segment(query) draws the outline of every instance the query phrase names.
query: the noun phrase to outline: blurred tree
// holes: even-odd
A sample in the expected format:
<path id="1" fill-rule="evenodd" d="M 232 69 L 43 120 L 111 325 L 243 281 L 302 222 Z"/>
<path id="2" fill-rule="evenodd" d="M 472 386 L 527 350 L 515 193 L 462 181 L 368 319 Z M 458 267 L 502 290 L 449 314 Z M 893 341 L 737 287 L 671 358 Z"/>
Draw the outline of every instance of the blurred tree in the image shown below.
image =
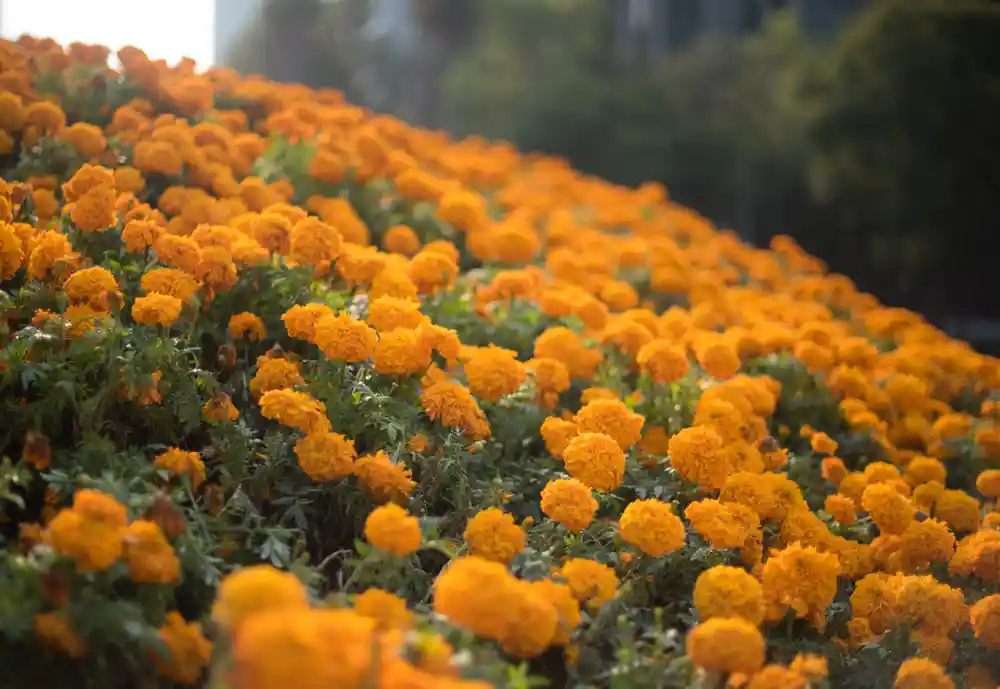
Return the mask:
<path id="1" fill-rule="evenodd" d="M 265 0 L 258 19 L 248 27 L 247 35 L 224 56 L 224 63 L 244 73 L 257 73 L 279 81 L 302 83 L 315 87 L 335 87 L 355 96 L 355 76 L 359 67 L 366 59 L 366 45 L 359 31 L 368 18 L 368 0 L 341 0 L 334 2 L 319 0 Z"/>
<path id="2" fill-rule="evenodd" d="M 857 275 L 883 298 L 916 306 L 932 317 L 992 312 L 993 256 L 982 247 L 1000 214 L 1000 162 L 995 155 L 1000 137 L 1000 4 L 983 0 L 882 0 L 861 16 L 839 39 L 823 73 L 824 102 L 811 133 L 814 147 L 812 174 L 815 192 L 824 205 L 832 232 L 809 238 L 806 243 L 840 269 Z"/>

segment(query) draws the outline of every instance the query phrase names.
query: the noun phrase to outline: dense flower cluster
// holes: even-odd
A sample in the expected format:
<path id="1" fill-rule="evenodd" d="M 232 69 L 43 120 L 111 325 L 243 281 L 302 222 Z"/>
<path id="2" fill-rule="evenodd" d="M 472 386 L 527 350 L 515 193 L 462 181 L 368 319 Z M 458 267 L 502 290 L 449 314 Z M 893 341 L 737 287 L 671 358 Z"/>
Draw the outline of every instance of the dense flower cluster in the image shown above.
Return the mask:
<path id="1" fill-rule="evenodd" d="M 477 138 L 454 140 L 348 104 L 341 93 L 151 60 L 134 47 L 121 50 L 114 70 L 106 48 L 27 37 L 0 45 L 0 534 L 0 648 L 10 660 L 4 674 L 17 686 L 152 686 L 159 683 L 239 689 L 456 687 L 591 686 L 665 687 L 996 687 L 1000 641 L 1000 363 L 945 335 L 912 312 L 883 306 L 784 236 L 756 249 L 676 203 L 659 183 L 627 189 L 579 174 L 562 162 Z"/>

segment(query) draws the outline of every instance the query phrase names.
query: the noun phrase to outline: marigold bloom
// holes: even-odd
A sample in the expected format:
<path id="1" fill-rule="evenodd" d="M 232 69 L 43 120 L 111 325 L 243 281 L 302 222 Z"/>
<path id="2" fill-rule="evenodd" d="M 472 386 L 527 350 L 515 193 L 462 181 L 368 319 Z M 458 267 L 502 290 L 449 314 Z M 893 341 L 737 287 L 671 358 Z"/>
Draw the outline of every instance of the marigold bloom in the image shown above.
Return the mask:
<path id="1" fill-rule="evenodd" d="M 762 540 L 759 517 L 752 509 L 737 503 L 723 503 L 716 500 L 705 499 L 690 503 L 685 511 L 685 516 L 696 531 L 709 541 L 712 547 L 720 549 L 743 548 L 757 540 Z"/>
<path id="2" fill-rule="evenodd" d="M 818 453 L 832 455 L 837 452 L 838 447 L 838 443 L 831 438 L 826 433 L 818 432 L 811 436 L 810 441 L 812 449 Z"/>
<path id="3" fill-rule="evenodd" d="M 578 428 L 574 422 L 555 417 L 547 417 L 543 422 L 540 429 L 540 433 L 550 454 L 554 457 L 561 459 L 567 446 L 578 433 Z"/>
<path id="4" fill-rule="evenodd" d="M 96 301 L 109 293 L 120 297 L 121 293 L 114 275 L 104 268 L 98 266 L 79 270 L 71 274 L 63 285 L 63 290 L 69 299 L 76 302 L 83 301 L 90 301 L 96 305 Z"/>
<path id="5" fill-rule="evenodd" d="M 269 565 L 255 565 L 237 570 L 223 579 L 219 586 L 212 612 L 212 620 L 230 634 L 236 633 L 245 622 L 258 615 L 268 612 L 290 613 L 305 610 L 309 607 L 308 592 L 300 580 L 291 573 L 281 571 Z"/>
<path id="6" fill-rule="evenodd" d="M 24 263 L 25 255 L 24 248 L 20 239 L 8 224 L 0 222 L 0 281 L 8 280 L 14 276 Z"/>
<path id="7" fill-rule="evenodd" d="M 190 274 L 195 274 L 201 262 L 201 249 L 195 241 L 187 237 L 170 234 L 162 234 L 153 242 L 153 249 L 160 260 L 167 265 L 171 266 Z"/>
<path id="8" fill-rule="evenodd" d="M 249 312 L 244 312 L 232 315 L 228 323 L 228 329 L 230 334 L 233 338 L 238 340 L 245 337 L 251 341 L 258 341 L 266 337 L 266 329 L 262 320 L 257 316 Z"/>
<path id="9" fill-rule="evenodd" d="M 662 384 L 669 384 L 682 379 L 689 369 L 689 361 L 685 351 L 668 340 L 660 339 L 656 339 L 644 345 L 638 352 L 636 360 L 641 370 L 646 373 L 656 382 Z"/>
<path id="10" fill-rule="evenodd" d="M 48 525 L 48 535 L 54 551 L 71 559 L 84 571 L 103 571 L 110 567 L 121 557 L 123 550 L 123 536 L 127 522 L 126 508 L 111 496 L 92 490 L 78 490 L 74 496 L 72 508 L 60 510 Z"/>
<path id="11" fill-rule="evenodd" d="M 542 654 L 553 642 L 560 622 L 558 610 L 544 595 L 544 590 L 526 581 L 515 581 L 507 612 L 507 625 L 499 640 L 506 653 L 517 658 L 532 658 Z"/>
<path id="12" fill-rule="evenodd" d="M 588 527 L 594 519 L 598 504 L 589 487 L 576 479 L 558 479 L 549 481 L 541 493 L 541 509 L 544 514 L 571 531 L 578 532 Z"/>
<path id="13" fill-rule="evenodd" d="M 356 454 L 354 442 L 339 434 L 326 432 L 308 435 L 297 442 L 293 448 L 298 459 L 299 465 L 307 476 L 316 482 L 327 482 L 341 479 L 353 473 Z"/>
<path id="14" fill-rule="evenodd" d="M 824 509 L 840 524 L 846 526 L 851 526 L 856 521 L 856 509 L 854 503 L 850 499 L 838 494 L 826 496 L 824 504 Z"/>
<path id="15" fill-rule="evenodd" d="M 765 650 L 764 640 L 755 624 L 739 618 L 715 617 L 700 624 L 689 632 L 686 643 L 686 651 L 694 665 L 715 672 L 732 673 L 737 672 L 750 674 L 759 670 L 764 664 Z"/>
<path id="16" fill-rule="evenodd" d="M 726 618 L 742 618 L 758 626 L 763 620 L 763 589 L 760 582 L 741 568 L 721 565 L 710 568 L 698 576 L 693 593 L 693 601 L 701 621 L 719 617 Z"/>
<path id="17" fill-rule="evenodd" d="M 185 303 L 189 301 L 202 285 L 193 277 L 184 271 L 170 268 L 158 268 L 145 273 L 140 280 L 140 285 L 145 292 L 165 294 L 176 298 Z"/>
<path id="18" fill-rule="evenodd" d="M 166 470 L 172 474 L 179 476 L 185 476 L 189 478 L 192 488 L 196 488 L 204 482 L 206 474 L 205 465 L 198 453 L 181 450 L 177 448 L 170 448 L 154 458 L 154 466 Z"/>
<path id="19" fill-rule="evenodd" d="M 122 239 L 128 252 L 141 252 L 150 249 L 163 233 L 163 228 L 153 220 L 137 219 L 127 221 L 122 231 Z"/>
<path id="20" fill-rule="evenodd" d="M 500 639 L 507 627 L 509 604 L 515 592 L 517 581 L 502 564 L 475 556 L 455 558 L 444 568 L 435 581 L 433 591 L 433 608 L 435 612 L 446 617 L 455 624 L 468 629 L 485 638 Z"/>
<path id="21" fill-rule="evenodd" d="M 943 521 L 956 533 L 971 532 L 977 530 L 980 524 L 980 502 L 963 491 L 946 489 L 939 494 L 934 503 L 934 516 Z"/>
<path id="22" fill-rule="evenodd" d="M 252 395 L 259 399 L 263 394 L 272 390 L 289 389 L 295 386 L 304 384 L 298 364 L 283 357 L 261 357 L 258 361 L 258 368 L 250 382 L 250 390 Z"/>
<path id="23" fill-rule="evenodd" d="M 536 358 L 552 358 L 562 361 L 567 367 L 572 378 L 587 379 L 592 378 L 598 365 L 602 359 L 600 352 L 587 348 L 576 333 L 567 328 L 562 327 L 548 328 L 536 338 L 533 353 Z"/>
<path id="24" fill-rule="evenodd" d="M 233 404 L 231 398 L 226 393 L 220 393 L 215 395 L 207 402 L 203 406 L 202 410 L 205 417 L 210 420 L 218 422 L 229 421 L 236 421 L 239 417 L 239 411 Z"/>
<path id="25" fill-rule="evenodd" d="M 144 583 L 170 584 L 180 580 L 180 562 L 171 546 L 158 524 L 152 521 L 136 520 L 127 527 L 124 533 L 124 557 L 133 581 Z"/>
<path id="26" fill-rule="evenodd" d="M 822 553 L 813 548 L 794 544 L 773 554 L 764 564 L 762 576 L 765 605 L 765 618 L 769 621 L 779 621 L 790 608 L 797 618 L 806 619 L 815 627 L 822 630 L 826 623 L 826 610 L 832 602 L 837 590 L 837 578 L 840 571 L 840 565 L 836 554 Z"/>
<path id="27" fill-rule="evenodd" d="M 654 499 L 632 501 L 624 510 L 619 521 L 619 530 L 623 539 L 651 557 L 661 557 L 684 546 L 685 540 L 685 532 L 683 522 L 674 514 L 670 504 Z"/>
<path id="28" fill-rule="evenodd" d="M 942 667 L 933 661 L 922 658 L 911 658 L 900 665 L 893 684 L 894 689 L 955 689 L 955 684 L 947 675 Z"/>
<path id="29" fill-rule="evenodd" d="M 304 305 L 295 305 L 283 314 L 281 318 L 284 323 L 289 336 L 293 338 L 313 342 L 315 337 L 315 329 L 318 322 L 325 317 L 334 315 L 334 311 L 324 304 L 311 303 Z"/>
<path id="30" fill-rule="evenodd" d="M 590 611 L 595 612 L 613 599 L 617 591 L 618 579 L 613 569 L 607 566 L 588 559 L 580 558 L 572 558 L 565 561 L 558 571 L 559 576 L 563 578 L 577 600 L 584 604 Z"/>
<path id="31" fill-rule="evenodd" d="M 861 502 L 863 509 L 867 510 L 882 534 L 901 534 L 909 525 L 913 519 L 915 510 L 909 500 L 888 484 L 880 483 L 865 487 Z"/>
<path id="32" fill-rule="evenodd" d="M 474 440 L 484 439 L 490 437 L 490 427 L 485 415 L 468 389 L 458 383 L 446 379 L 427 386 L 420 396 L 420 402 L 424 411 L 432 421 L 438 421 L 447 428 L 458 428 Z"/>
<path id="33" fill-rule="evenodd" d="M 179 317 L 183 303 L 175 297 L 154 292 L 146 296 L 136 298 L 132 307 L 132 317 L 138 323 L 145 325 L 156 325 L 167 327 L 176 322 Z"/>
<path id="34" fill-rule="evenodd" d="M 406 630 L 411 628 L 413 624 L 414 614 L 407 609 L 407 601 L 393 594 L 378 588 L 369 588 L 355 598 L 354 603 L 354 610 L 359 614 L 374 620 L 378 628 L 383 631 L 395 629 Z"/>
<path id="35" fill-rule="evenodd" d="M 407 273 L 420 294 L 430 294 L 449 287 L 453 284 L 458 272 L 458 265 L 448 256 L 436 251 L 420 251 L 412 258 L 407 266 Z"/>
<path id="36" fill-rule="evenodd" d="M 520 552 L 524 549 L 526 538 L 524 531 L 514 522 L 513 517 L 496 508 L 488 508 L 479 512 L 468 521 L 463 536 L 471 554 L 502 563 L 506 565 Z"/>
<path id="37" fill-rule="evenodd" d="M 389 332 L 398 328 L 415 329 L 428 321 L 427 317 L 420 312 L 420 302 L 384 296 L 370 302 L 367 319 L 367 323 L 382 333 Z"/>
<path id="38" fill-rule="evenodd" d="M 671 438 L 669 444 L 670 464 L 682 477 L 706 489 L 717 490 L 722 488 L 733 469 L 731 455 L 725 451 L 722 438 L 713 428 L 706 426 L 684 428 Z"/>
<path id="39" fill-rule="evenodd" d="M 598 433 L 585 433 L 576 436 L 570 441 L 563 453 L 566 469 L 569 474 L 591 488 L 604 491 L 612 491 L 620 485 L 624 474 L 625 456 L 617 442 L 609 436 Z"/>
<path id="40" fill-rule="evenodd" d="M 573 417 L 579 433 L 597 433 L 604 434 L 614 439 L 623 451 L 627 451 L 639 441 L 645 420 L 644 416 L 632 412 L 622 401 L 615 399 L 600 399 L 589 402 Z"/>
<path id="41" fill-rule="evenodd" d="M 377 332 L 364 322 L 356 319 L 344 313 L 321 317 L 315 324 L 313 339 L 325 356 L 329 359 L 353 363 L 364 361 L 373 356 L 377 343 Z"/>
<path id="42" fill-rule="evenodd" d="M 325 262 L 333 261 L 340 255 L 342 248 L 342 237 L 336 229 L 314 217 L 307 217 L 297 221 L 290 230 L 289 258 L 297 263 L 312 266 L 317 266 Z"/>
<path id="43" fill-rule="evenodd" d="M 152 654 L 153 660 L 159 674 L 173 682 L 188 685 L 196 684 L 211 659 L 212 645 L 204 636 L 198 624 L 187 622 L 177 611 L 169 611 L 164 624 L 159 630 L 159 636 L 168 652 L 167 656 L 163 657 L 156 653 Z"/>
<path id="44" fill-rule="evenodd" d="M 970 619 L 975 635 L 988 649 L 1000 649 L 1000 594 L 993 594 L 985 597 L 976 602 L 970 609 Z"/>
<path id="45" fill-rule="evenodd" d="M 74 660 L 84 658 L 88 650 L 85 642 L 73 629 L 65 618 L 56 612 L 47 612 L 34 615 L 34 631 L 45 646 L 57 651 Z"/>
<path id="46" fill-rule="evenodd" d="M 375 371 L 382 374 L 400 376 L 413 375 L 423 373 L 431 365 L 431 350 L 421 342 L 418 331 L 400 327 L 381 334 L 375 346 L 371 357 Z"/>
<path id="47" fill-rule="evenodd" d="M 118 217 L 115 211 L 116 194 L 113 186 L 99 186 L 91 189 L 73 203 L 70 209 L 70 218 L 76 227 L 85 232 L 97 232 L 113 227 L 118 223 Z"/>
<path id="48" fill-rule="evenodd" d="M 475 350 L 464 364 L 470 391 L 477 397 L 495 403 L 502 397 L 516 392 L 527 376 L 524 365 L 516 359 L 516 352 L 491 345 L 486 348 Z"/>
<path id="49" fill-rule="evenodd" d="M 364 530 L 365 537 L 374 547 L 397 556 L 407 556 L 417 551 L 421 544 L 421 535 L 419 522 L 416 518 L 409 515 L 406 510 L 393 503 L 389 503 L 376 508 L 366 519 Z"/>
<path id="50" fill-rule="evenodd" d="M 259 399 L 262 415 L 266 418 L 274 420 L 302 431 L 308 434 L 326 432 L 330 430 L 331 425 L 327 415 L 325 405 L 308 394 L 287 389 L 279 389 L 266 391 Z"/>
<path id="51" fill-rule="evenodd" d="M 415 231 L 410 227 L 405 225 L 396 225 L 387 229 L 382 238 L 382 246 L 386 252 L 401 254 L 408 257 L 417 253 L 421 247 L 421 242 L 419 237 Z"/>

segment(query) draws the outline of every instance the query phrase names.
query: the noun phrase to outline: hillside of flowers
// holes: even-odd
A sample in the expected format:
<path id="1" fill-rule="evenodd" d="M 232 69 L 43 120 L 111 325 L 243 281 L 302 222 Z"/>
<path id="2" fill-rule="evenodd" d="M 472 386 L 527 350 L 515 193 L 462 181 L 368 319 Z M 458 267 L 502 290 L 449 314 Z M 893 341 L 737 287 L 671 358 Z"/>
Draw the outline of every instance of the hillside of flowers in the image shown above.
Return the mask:
<path id="1" fill-rule="evenodd" d="M 126 47 L 112 70 L 104 47 L 23 38 L 0 46 L 0 685 L 29 689 L 248 689 L 805 688 L 995 689 L 1000 671 L 1000 362 L 949 338 L 914 313 L 882 305 L 783 236 L 757 249 L 674 202 L 660 184 L 624 189 L 577 173 L 564 162 L 479 139 L 454 140 L 345 103 L 341 94 L 181 63 L 172 67 Z"/>

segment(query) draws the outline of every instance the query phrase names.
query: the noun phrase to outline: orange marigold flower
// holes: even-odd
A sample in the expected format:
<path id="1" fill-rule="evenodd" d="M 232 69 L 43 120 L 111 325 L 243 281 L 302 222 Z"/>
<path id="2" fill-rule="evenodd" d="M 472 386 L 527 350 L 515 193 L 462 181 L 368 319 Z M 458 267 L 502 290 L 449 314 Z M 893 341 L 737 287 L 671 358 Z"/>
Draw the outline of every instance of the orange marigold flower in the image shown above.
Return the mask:
<path id="1" fill-rule="evenodd" d="M 73 302 L 88 301 L 97 306 L 97 300 L 110 293 L 120 297 L 121 293 L 114 275 L 109 271 L 102 267 L 97 266 L 78 270 L 72 273 L 63 285 L 63 290 L 68 298 Z"/>
<path id="2" fill-rule="evenodd" d="M 262 415 L 266 418 L 274 420 L 284 425 L 290 426 L 308 434 L 326 432 L 330 430 L 331 426 L 325 405 L 307 393 L 295 391 L 288 389 L 278 389 L 265 392 L 259 399 Z"/>
<path id="3" fill-rule="evenodd" d="M 395 225 L 387 230 L 382 238 L 382 246 L 385 251 L 404 255 L 408 257 L 417 253 L 421 247 L 421 242 L 419 237 L 415 231 L 410 227 L 405 225 Z"/>
<path id="4" fill-rule="evenodd" d="M 258 361 L 258 368 L 250 383 L 251 394 L 258 399 L 265 393 L 272 390 L 288 389 L 304 383 L 298 364 L 283 357 L 261 357 Z"/>
<path id="5" fill-rule="evenodd" d="M 44 645 L 63 654 L 68 657 L 75 660 L 83 658 L 87 652 L 87 647 L 85 642 L 73 629 L 65 618 L 56 612 L 47 612 L 34 615 L 34 631 Z"/>
<path id="6" fill-rule="evenodd" d="M 230 634 L 238 632 L 244 623 L 256 616 L 269 612 L 291 613 L 308 609 L 309 601 L 307 589 L 297 577 L 288 572 L 283 572 L 269 565 L 255 565 L 237 570 L 223 579 L 219 586 L 212 612 L 212 620 Z"/>
<path id="7" fill-rule="evenodd" d="M 205 465 L 198 452 L 183 451 L 177 448 L 170 448 L 154 458 L 154 466 L 165 470 L 177 476 L 188 477 L 193 488 L 197 488 L 204 482 L 206 475 Z"/>
<path id="8" fill-rule="evenodd" d="M 471 553 L 506 565 L 520 552 L 524 549 L 526 538 L 524 531 L 515 523 L 512 516 L 496 508 L 491 507 L 477 513 L 467 524 L 463 537 Z"/>
<path id="9" fill-rule="evenodd" d="M 955 684 L 940 665 L 931 660 L 920 658 L 912 658 L 903 662 L 898 669 L 893 685 L 894 689 L 955 689 Z"/>
<path id="10" fill-rule="evenodd" d="M 388 454 L 382 451 L 358 458 L 354 466 L 354 472 L 360 485 L 373 500 L 380 504 L 390 502 L 403 503 L 412 492 L 415 487 L 410 471 L 400 464 L 393 463 Z"/>
<path id="11" fill-rule="evenodd" d="M 378 339 L 375 330 L 364 322 L 356 319 L 345 313 L 322 317 L 316 322 L 314 330 L 315 334 L 313 339 L 325 356 L 329 359 L 354 363 L 368 360 L 374 353 Z"/>
<path id="12" fill-rule="evenodd" d="M 128 221 L 122 231 L 122 239 L 128 252 L 141 252 L 150 249 L 162 234 L 164 230 L 159 224 L 152 220 L 136 218 Z"/>
<path id="13" fill-rule="evenodd" d="M 811 447 L 815 452 L 823 454 L 832 455 L 837 452 L 838 447 L 838 443 L 831 438 L 826 433 L 818 432 L 812 435 L 810 439 Z"/>
<path id="14" fill-rule="evenodd" d="M 170 268 L 156 268 L 141 276 L 140 285 L 146 293 L 156 293 L 165 294 L 176 298 L 186 304 L 201 287 L 201 283 L 184 271 Z"/>
<path id="15" fill-rule="evenodd" d="M 420 302 L 383 296 L 371 302 L 369 306 L 367 322 L 379 331 L 384 333 L 400 328 L 415 329 L 429 321 L 428 317 L 420 312 Z"/>
<path id="16" fill-rule="evenodd" d="M 477 556 L 467 556 L 453 559 L 436 578 L 433 590 L 433 608 L 436 613 L 444 616 L 457 625 L 473 631 L 479 636 L 491 639 L 499 639 L 505 632 L 509 618 L 507 613 L 517 582 L 504 565 Z"/>
<path id="17" fill-rule="evenodd" d="M 617 592 L 618 580 L 613 569 L 607 566 L 591 560 L 582 558 L 572 558 L 565 561 L 558 571 L 558 575 L 564 579 L 577 600 L 584 604 L 590 611 L 595 612 L 613 599 Z"/>
<path id="18" fill-rule="evenodd" d="M 145 325 L 156 325 L 167 327 L 176 322 L 179 317 L 183 304 L 180 299 L 169 295 L 156 293 L 155 292 L 145 296 L 136 298 L 133 304 L 131 313 L 134 320 L 138 323 Z"/>
<path id="19" fill-rule="evenodd" d="M 593 520 L 599 504 L 593 496 L 590 488 L 576 478 L 550 480 L 541 492 L 541 509 L 544 514 L 570 531 L 579 532 L 587 528 Z"/>
<path id="20" fill-rule="evenodd" d="M 765 642 L 756 625 L 741 618 L 714 617 L 698 625 L 689 632 L 686 642 L 686 652 L 694 665 L 713 672 L 724 673 L 755 673 L 763 667 L 765 655 Z"/>
<path id="21" fill-rule="evenodd" d="M 686 536 L 683 523 L 674 513 L 669 504 L 656 499 L 635 500 L 624 509 L 619 522 L 619 531 L 623 539 L 651 557 L 661 557 L 684 546 Z"/>
<path id="22" fill-rule="evenodd" d="M 432 421 L 438 421 L 447 428 L 457 428 L 474 440 L 490 438 L 490 427 L 485 415 L 468 389 L 458 383 L 448 380 L 441 380 L 426 387 L 420 396 L 421 407 Z"/>
<path id="23" fill-rule="evenodd" d="M 154 652 L 152 658 L 159 674 L 170 681 L 185 685 L 193 685 L 197 683 L 212 656 L 212 644 L 204 636 L 198 624 L 187 622 L 176 610 L 167 613 L 164 625 L 159 630 L 159 637 L 167 651 L 166 657 Z"/>
<path id="24" fill-rule="evenodd" d="M 622 450 L 626 451 L 639 441 L 645 420 L 643 416 L 633 412 L 621 401 L 617 399 L 600 399 L 589 402 L 575 415 L 574 419 L 579 433 L 601 433 L 613 438 Z"/>
<path id="25" fill-rule="evenodd" d="M 764 564 L 762 574 L 765 603 L 765 616 L 768 621 L 779 621 L 791 609 L 797 618 L 806 619 L 817 629 L 824 630 L 826 622 L 826 610 L 832 602 L 837 592 L 837 578 L 840 571 L 840 565 L 836 554 L 822 553 L 813 548 L 794 544 L 773 554 Z"/>
<path id="26" fill-rule="evenodd" d="M 197 243 L 191 238 L 172 234 L 163 234 L 153 242 L 153 248 L 158 257 L 162 262 L 192 275 L 196 273 L 201 262 L 201 250 Z"/>
<path id="27" fill-rule="evenodd" d="M 353 473 L 356 454 L 354 443 L 342 435 L 328 432 L 309 435 L 299 440 L 293 448 L 304 473 L 314 481 L 327 482 L 341 479 Z"/>
<path id="28" fill-rule="evenodd" d="M 258 341 L 266 337 L 266 329 L 262 320 L 257 316 L 249 312 L 244 312 L 232 315 L 228 323 L 228 329 L 231 336 L 235 339 L 241 339 L 245 337 L 251 341 Z"/>
<path id="29" fill-rule="evenodd" d="M 118 217 L 116 213 L 116 193 L 113 186 L 99 186 L 91 189 L 73 203 L 70 212 L 70 218 L 76 227 L 85 232 L 95 232 L 114 227 L 118 222 Z"/>
<path id="30" fill-rule="evenodd" d="M 584 433 L 574 437 L 563 452 L 563 457 L 567 472 L 572 476 L 593 489 L 605 491 L 612 491 L 620 485 L 624 474 L 625 456 L 619 445 L 612 437 L 599 433 Z"/>
<path id="31" fill-rule="evenodd" d="M 375 371 L 382 374 L 400 376 L 413 375 L 423 373 L 431 365 L 431 351 L 421 340 L 417 331 L 406 328 L 397 328 L 388 332 L 383 332 L 375 346 L 372 355 L 372 360 Z"/>
<path id="32" fill-rule="evenodd" d="M 763 620 L 763 589 L 760 582 L 741 568 L 719 565 L 704 571 L 697 579 L 693 593 L 693 602 L 701 621 L 716 618 L 742 618 L 758 626 Z"/>
<path id="33" fill-rule="evenodd" d="M 824 504 L 824 509 L 839 523 L 844 526 L 851 526 L 856 521 L 856 509 L 853 501 L 839 494 L 835 494 L 826 497 Z"/>
<path id="34" fill-rule="evenodd" d="M 80 490 L 75 493 L 72 508 L 60 510 L 48 525 L 48 537 L 54 551 L 73 560 L 80 569 L 87 571 L 102 571 L 108 569 L 121 557 L 123 549 L 123 536 L 127 523 L 127 509 L 111 496 L 92 490 Z"/>
<path id="35" fill-rule="evenodd" d="M 516 359 L 516 352 L 491 345 L 488 347 L 475 350 L 464 363 L 464 368 L 468 381 L 470 391 L 477 397 L 495 403 L 502 397 L 515 393 L 527 377 L 525 365 Z"/>
<path id="36" fill-rule="evenodd" d="M 354 599 L 354 610 L 358 613 L 375 621 L 378 629 L 385 631 L 392 630 L 408 630 L 413 626 L 414 614 L 407 609 L 407 601 L 398 596 L 378 588 L 369 588 Z"/>
<path id="37" fill-rule="evenodd" d="M 202 408 L 203 413 L 207 419 L 218 422 L 229 421 L 236 421 L 239 417 L 239 411 L 233 404 L 230 396 L 224 393 L 219 393 L 212 397 Z"/>
<path id="38" fill-rule="evenodd" d="M 419 521 L 415 517 L 411 516 L 401 507 L 393 503 L 389 503 L 376 508 L 366 519 L 364 530 L 365 537 L 375 548 L 400 557 L 409 555 L 417 551 L 422 543 Z"/>
<path id="39" fill-rule="evenodd" d="M 180 578 L 180 562 L 166 537 L 156 522 L 139 519 L 131 523 L 124 532 L 124 556 L 133 581 L 143 583 L 168 584 L 178 582 Z"/>
<path id="40" fill-rule="evenodd" d="M 292 307 L 281 316 L 290 337 L 297 339 L 313 342 L 316 334 L 315 328 L 318 322 L 325 317 L 334 315 L 334 311 L 324 304 L 312 303 L 304 305 L 297 305 Z"/>
<path id="41" fill-rule="evenodd" d="M 705 425 L 683 429 L 671 438 L 669 444 L 669 454 L 671 466 L 684 478 L 704 488 L 715 490 L 720 490 L 733 470 L 731 455 L 725 451 L 722 437 L 712 428 Z"/>
<path id="42" fill-rule="evenodd" d="M 689 362 L 686 352 L 680 347 L 667 340 L 661 339 L 656 339 L 644 345 L 638 352 L 637 360 L 640 370 L 647 374 L 656 382 L 662 384 L 669 384 L 682 379 L 689 369 Z"/>

